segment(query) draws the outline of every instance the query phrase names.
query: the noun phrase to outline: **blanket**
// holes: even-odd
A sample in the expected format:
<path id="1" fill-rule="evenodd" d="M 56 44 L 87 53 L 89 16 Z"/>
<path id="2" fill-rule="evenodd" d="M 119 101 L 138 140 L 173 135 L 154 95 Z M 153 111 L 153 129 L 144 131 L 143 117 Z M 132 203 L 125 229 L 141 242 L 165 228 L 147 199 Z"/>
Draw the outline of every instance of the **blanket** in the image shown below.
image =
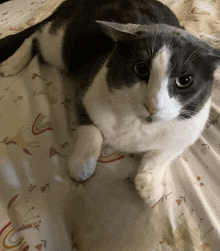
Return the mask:
<path id="1" fill-rule="evenodd" d="M 68 174 L 68 160 L 73 150 L 77 135 L 77 125 L 70 79 L 51 66 L 40 64 L 37 54 L 27 67 L 14 77 L 0 77 L 0 250 L 26 251 L 30 250 L 69 251 L 73 250 L 84 251 L 220 251 L 220 107 L 220 72 L 216 73 L 212 97 L 212 106 L 209 120 L 203 133 L 196 143 L 171 163 L 165 174 L 165 185 L 163 197 L 152 207 L 148 208 L 135 190 L 132 180 L 137 168 L 139 160 L 135 156 L 116 151 L 108 146 L 103 145 L 95 174 L 87 181 L 83 183 L 73 181 Z M 207 41 L 216 48 L 220 48 L 220 3 L 216 0 L 163 0 L 175 13 L 183 26 L 191 33 Z M 32 1 L 14 0 L 0 4 L 0 39 L 10 34 L 14 34 L 39 22 L 51 14 L 61 1 L 57 0 L 36 0 Z"/>

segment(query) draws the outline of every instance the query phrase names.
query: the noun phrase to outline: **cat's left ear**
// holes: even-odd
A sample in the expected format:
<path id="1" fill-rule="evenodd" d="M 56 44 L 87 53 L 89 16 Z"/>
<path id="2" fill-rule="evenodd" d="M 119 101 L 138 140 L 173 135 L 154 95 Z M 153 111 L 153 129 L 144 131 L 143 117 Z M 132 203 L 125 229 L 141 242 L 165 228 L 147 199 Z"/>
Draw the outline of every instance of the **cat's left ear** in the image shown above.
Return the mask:
<path id="1" fill-rule="evenodd" d="M 113 40 L 117 42 L 123 38 L 125 33 L 133 35 L 135 35 L 136 32 L 139 31 L 140 24 L 134 24 L 130 23 L 126 24 L 122 24 L 114 22 L 101 21 L 97 20 L 96 22 L 102 26 L 104 26 L 103 27 L 105 31 Z"/>

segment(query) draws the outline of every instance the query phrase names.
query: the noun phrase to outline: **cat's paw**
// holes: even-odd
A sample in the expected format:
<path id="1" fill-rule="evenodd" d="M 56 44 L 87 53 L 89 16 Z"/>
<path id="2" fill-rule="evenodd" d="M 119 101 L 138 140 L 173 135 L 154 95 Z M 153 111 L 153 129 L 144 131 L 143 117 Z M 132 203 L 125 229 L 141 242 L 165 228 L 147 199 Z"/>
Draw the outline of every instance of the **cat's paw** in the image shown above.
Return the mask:
<path id="1" fill-rule="evenodd" d="M 84 181 L 91 177 L 94 172 L 96 168 L 96 166 L 97 160 L 93 158 L 88 158 L 78 157 L 74 155 L 71 156 L 69 163 L 69 171 L 70 175 L 74 180 L 79 181 Z"/>
<path id="2" fill-rule="evenodd" d="M 28 58 L 23 57 L 26 55 L 18 55 L 20 54 L 16 52 L 15 54 L 14 54 L 6 60 L 0 63 L 0 74 L 4 76 L 5 77 L 9 76 L 13 76 L 17 74 L 23 69 L 24 69 L 28 62 L 29 62 L 29 58 L 27 57 Z"/>
<path id="3" fill-rule="evenodd" d="M 162 182 L 157 181 L 150 172 L 142 172 L 137 174 L 134 181 L 135 181 L 135 186 L 138 191 L 140 196 L 144 199 L 145 203 L 150 207 L 151 207 L 157 203 L 163 195 L 163 187 L 161 183 Z"/>
<path id="4" fill-rule="evenodd" d="M 10 58 L 8 59 L 7 60 L 2 62 L 1 64 L 0 62 L 0 74 L 4 76 L 5 77 L 15 75 L 19 72 L 18 68 L 17 68 L 15 64 L 14 66 L 14 62 L 11 62 Z"/>

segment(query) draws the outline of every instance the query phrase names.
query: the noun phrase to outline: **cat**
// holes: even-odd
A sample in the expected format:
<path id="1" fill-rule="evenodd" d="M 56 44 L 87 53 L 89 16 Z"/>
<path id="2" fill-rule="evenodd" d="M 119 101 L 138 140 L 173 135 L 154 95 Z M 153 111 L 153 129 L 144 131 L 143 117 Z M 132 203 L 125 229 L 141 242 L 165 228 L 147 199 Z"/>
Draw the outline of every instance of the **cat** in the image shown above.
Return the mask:
<path id="1" fill-rule="evenodd" d="M 5 77 L 16 74 L 24 68 L 30 61 L 35 53 L 38 53 L 41 62 L 45 62 L 71 73 L 76 93 L 76 97 L 78 120 L 78 138 L 75 149 L 69 161 L 69 172 L 72 178 L 79 181 L 84 181 L 92 176 L 95 170 L 97 160 L 100 154 L 102 142 L 118 150 L 124 152 L 141 154 L 142 156 L 134 181 L 135 187 L 148 206 L 154 205 L 163 195 L 163 175 L 169 163 L 180 155 L 186 148 L 195 143 L 203 130 L 209 115 L 210 103 L 210 95 L 214 78 L 214 73 L 219 64 L 220 53 L 206 42 L 187 32 L 179 23 L 178 19 L 168 7 L 155 0 L 107 0 L 103 1 L 93 0 L 66 0 L 57 8 L 53 14 L 40 23 L 18 34 L 6 37 L 0 41 L 1 58 L 0 71 Z"/>

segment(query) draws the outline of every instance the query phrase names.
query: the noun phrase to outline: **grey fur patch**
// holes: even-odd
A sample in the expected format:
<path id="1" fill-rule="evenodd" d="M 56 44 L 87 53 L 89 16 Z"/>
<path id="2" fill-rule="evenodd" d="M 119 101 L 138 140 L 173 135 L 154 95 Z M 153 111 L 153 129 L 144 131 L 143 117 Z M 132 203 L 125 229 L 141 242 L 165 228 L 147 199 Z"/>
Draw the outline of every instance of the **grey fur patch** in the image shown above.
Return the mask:
<path id="1" fill-rule="evenodd" d="M 138 32 L 157 33 L 164 33 L 168 35 L 169 36 L 186 38 L 189 41 L 193 43 L 199 44 L 201 46 L 202 44 L 207 45 L 209 44 L 207 42 L 200 39 L 186 31 L 187 30 L 182 29 L 172 26 L 164 24 L 145 25 L 128 23 L 129 24 L 122 24 L 114 22 L 101 21 L 97 20 L 96 22 L 104 26 L 108 27 L 109 33 L 113 33 L 109 30 L 112 29 L 125 33 L 134 34 Z"/>

